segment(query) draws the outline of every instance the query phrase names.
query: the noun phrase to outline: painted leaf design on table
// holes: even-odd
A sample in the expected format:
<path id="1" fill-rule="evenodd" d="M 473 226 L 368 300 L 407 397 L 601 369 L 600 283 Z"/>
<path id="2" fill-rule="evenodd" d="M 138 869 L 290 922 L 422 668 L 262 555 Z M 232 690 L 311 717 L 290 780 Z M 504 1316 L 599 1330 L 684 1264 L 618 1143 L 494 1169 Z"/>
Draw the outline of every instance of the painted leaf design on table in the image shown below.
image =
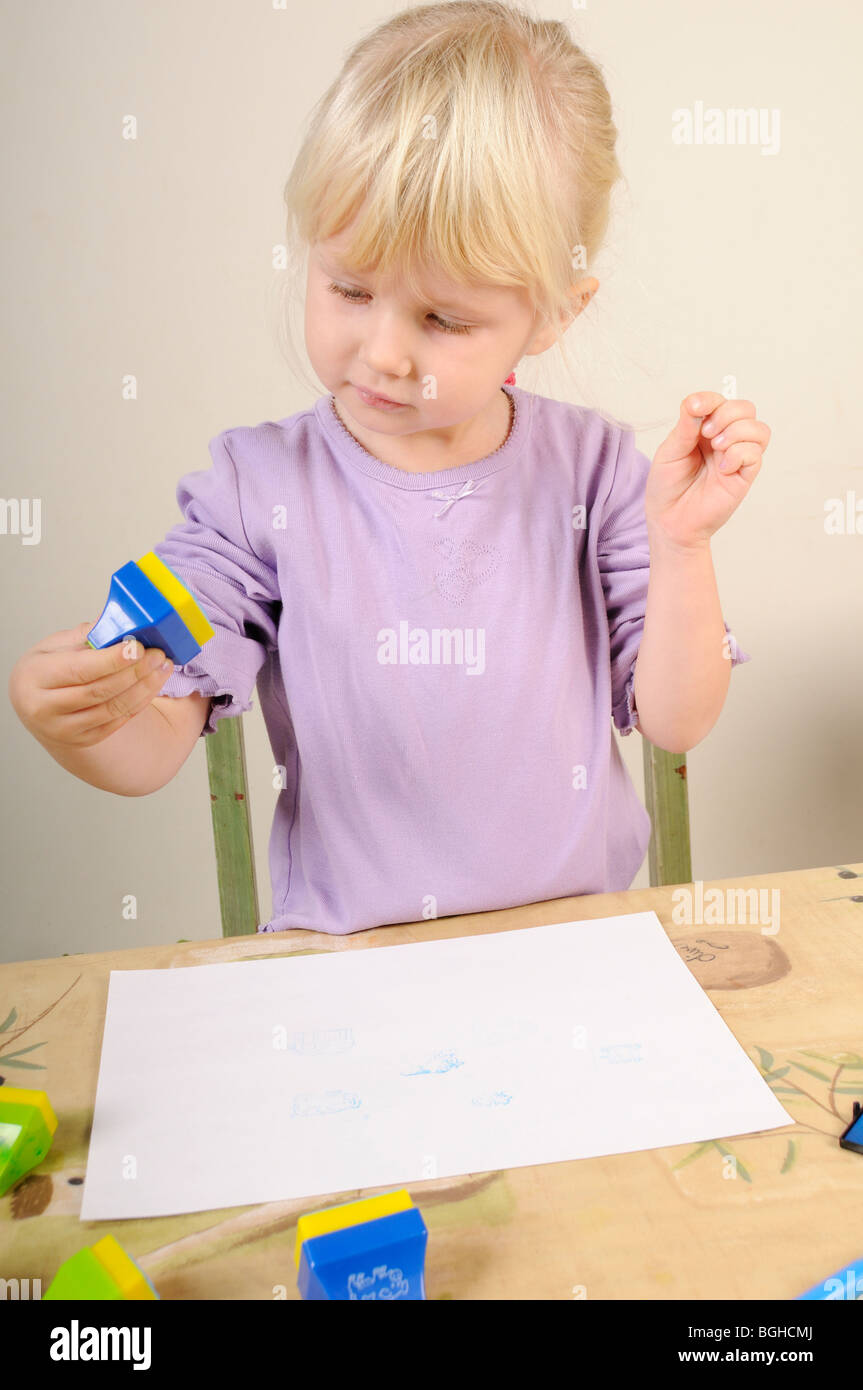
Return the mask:
<path id="1" fill-rule="evenodd" d="M 856 1053 L 850 1052 L 842 1052 L 830 1054 L 807 1050 L 802 1050 L 801 1055 L 823 1061 L 827 1061 L 835 1065 L 847 1067 L 854 1069 L 863 1069 L 863 1057 Z"/>
<path id="2" fill-rule="evenodd" d="M 843 1072 L 863 1071 L 863 1058 L 859 1053 L 848 1050 L 829 1052 L 812 1049 L 801 1049 L 789 1055 L 788 1063 L 776 1067 L 773 1053 L 758 1045 L 752 1045 L 758 1055 L 760 1073 L 775 1095 L 793 1097 L 795 1104 L 805 1108 L 806 1118 L 795 1121 L 805 1133 L 818 1134 L 837 1141 L 844 1125 L 851 1120 L 850 1114 L 842 1114 L 846 1107 L 836 1105 L 839 1096 L 863 1097 L 863 1075 L 858 1081 Z M 692 1163 L 712 1148 L 723 1154 L 730 1153 L 717 1141 L 707 1141 L 698 1145 L 672 1167 L 677 1169 Z M 789 1138 L 779 1172 L 783 1175 L 792 1169 L 799 1155 L 800 1137 Z M 802 1073 L 801 1083 L 808 1075 L 827 1085 L 826 1099 L 813 1092 L 811 1085 L 798 1084 L 791 1069 Z M 833 1076 L 797 1058 L 806 1058 L 831 1064 L 835 1069 Z M 769 1132 L 746 1137 L 746 1143 L 759 1143 L 774 1136 Z M 753 1181 L 751 1176 L 737 1158 L 737 1173 L 749 1182 Z M 829 1129 L 817 1122 L 824 1111 L 834 1127 Z"/>
<path id="3" fill-rule="evenodd" d="M 20 1050 L 14 1053 L 2 1054 L 2 1061 L 4 1065 L 15 1068 L 28 1069 L 46 1069 L 45 1065 L 29 1062 L 23 1062 L 17 1059 L 23 1055 L 45 1045 L 44 1041 Z"/>

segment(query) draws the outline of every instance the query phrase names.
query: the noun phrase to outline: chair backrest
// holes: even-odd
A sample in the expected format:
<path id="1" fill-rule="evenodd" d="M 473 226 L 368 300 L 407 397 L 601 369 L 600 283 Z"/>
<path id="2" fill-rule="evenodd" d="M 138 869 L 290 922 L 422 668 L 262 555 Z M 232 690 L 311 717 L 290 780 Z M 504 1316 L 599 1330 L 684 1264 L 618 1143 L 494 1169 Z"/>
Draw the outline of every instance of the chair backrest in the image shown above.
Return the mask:
<path id="1" fill-rule="evenodd" d="M 671 753 L 659 748 L 642 737 L 645 805 L 651 820 L 652 830 L 648 850 L 649 880 L 651 887 L 692 882 L 686 755 Z"/>
<path id="2" fill-rule="evenodd" d="M 223 936 L 254 934 L 260 920 L 249 808 L 242 715 L 220 719 L 214 733 L 205 737 Z"/>
<path id="3" fill-rule="evenodd" d="M 248 795 L 242 715 L 220 719 L 214 734 L 205 737 L 223 936 L 254 934 L 260 922 Z M 648 849 L 650 886 L 692 882 L 685 754 L 671 754 L 643 740 L 645 803 L 653 827 Z"/>

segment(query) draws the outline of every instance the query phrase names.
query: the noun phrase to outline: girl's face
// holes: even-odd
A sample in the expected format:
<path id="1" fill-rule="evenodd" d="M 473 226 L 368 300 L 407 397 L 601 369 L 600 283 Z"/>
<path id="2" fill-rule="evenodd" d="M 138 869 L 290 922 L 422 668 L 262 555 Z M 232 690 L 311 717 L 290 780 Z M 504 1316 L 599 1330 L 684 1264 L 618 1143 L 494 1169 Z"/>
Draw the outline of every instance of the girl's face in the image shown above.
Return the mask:
<path id="1" fill-rule="evenodd" d="M 414 299 L 405 286 L 347 265 L 340 254 L 340 244 L 347 239 L 345 233 L 310 247 L 305 317 L 307 352 L 317 375 L 336 400 L 341 417 L 363 445 L 385 461 L 416 468 L 418 459 L 433 460 L 430 467 L 444 467 L 446 452 L 470 452 L 471 442 L 481 448 L 508 411 L 500 386 L 525 353 L 542 351 L 553 339 L 552 329 L 537 330 L 538 318 L 526 289 L 505 287 L 462 288 L 431 274 L 423 280 L 424 299 Z M 389 409 L 363 396 L 363 390 L 398 403 Z M 501 444 L 505 431 L 485 452 Z"/>

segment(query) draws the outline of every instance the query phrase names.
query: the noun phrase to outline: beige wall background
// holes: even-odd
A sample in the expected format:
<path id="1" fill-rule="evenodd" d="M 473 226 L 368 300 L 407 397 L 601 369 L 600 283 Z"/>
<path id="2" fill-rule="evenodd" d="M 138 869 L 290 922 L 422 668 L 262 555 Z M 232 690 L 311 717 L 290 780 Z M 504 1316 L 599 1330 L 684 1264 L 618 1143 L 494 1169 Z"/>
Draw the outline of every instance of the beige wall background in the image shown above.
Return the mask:
<path id="1" fill-rule="evenodd" d="M 616 108 L 624 173 L 592 308 L 569 332 L 583 371 L 575 384 L 550 354 L 517 372 L 527 390 L 603 407 L 638 427 L 637 444 L 652 457 L 688 393 L 705 387 L 752 399 L 774 434 L 751 495 L 712 543 L 724 615 L 752 662 L 735 670 L 720 723 L 688 756 L 695 878 L 711 879 L 863 859 L 863 467 L 855 402 L 860 400 L 860 10 L 849 0 L 817 10 L 799 0 L 657 2 L 537 0 L 530 12 L 569 21 L 575 37 L 603 66 Z M 8 526 L 1 538 L 4 672 L 39 638 L 100 614 L 112 571 L 151 548 L 180 517 L 174 490 L 182 473 L 211 465 L 206 441 L 225 428 L 290 416 L 316 398 L 281 355 L 273 326 L 273 248 L 283 242 L 282 189 L 308 112 L 359 36 L 402 7 L 382 0 L 257 1 L 33 0 L 5 7 L 2 22 L 3 347 L 3 498 L 39 499 L 42 536 L 32 545 Z M 24 730 L 6 699 L 0 705 L 5 770 L 2 959 L 13 960 L 221 934 L 203 739 L 175 781 L 153 797 L 126 800 L 94 789 L 61 770 Z M 776 152 L 763 154 L 759 145 L 674 144 L 671 112 L 702 106 L 764 110 Z M 245 720 L 262 921 L 270 911 L 267 843 L 274 802 L 271 753 L 257 703 Z M 824 516 L 832 498 L 859 512 L 855 531 L 829 535 Z M 642 791 L 640 735 L 620 741 L 635 786 Z M 123 377 L 137 378 L 137 400 L 122 399 Z M 123 139 L 123 119 L 136 117 L 137 139 Z M 126 896 L 135 896 L 137 917 L 123 916 Z M 633 886 L 647 884 L 646 860 Z"/>

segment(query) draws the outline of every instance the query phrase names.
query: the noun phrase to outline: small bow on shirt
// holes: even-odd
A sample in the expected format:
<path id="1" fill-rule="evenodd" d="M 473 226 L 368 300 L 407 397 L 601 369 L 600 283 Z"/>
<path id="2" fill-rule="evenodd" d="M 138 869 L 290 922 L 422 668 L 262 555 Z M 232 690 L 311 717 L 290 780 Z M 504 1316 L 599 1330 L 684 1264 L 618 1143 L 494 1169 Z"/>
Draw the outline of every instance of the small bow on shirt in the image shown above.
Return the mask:
<path id="1" fill-rule="evenodd" d="M 445 506 L 435 513 L 435 517 L 441 517 L 445 515 L 454 502 L 473 493 L 479 487 L 479 480 L 468 480 L 462 484 L 460 489 L 456 494 L 450 495 L 441 490 L 431 492 L 430 497 L 445 501 Z"/>

